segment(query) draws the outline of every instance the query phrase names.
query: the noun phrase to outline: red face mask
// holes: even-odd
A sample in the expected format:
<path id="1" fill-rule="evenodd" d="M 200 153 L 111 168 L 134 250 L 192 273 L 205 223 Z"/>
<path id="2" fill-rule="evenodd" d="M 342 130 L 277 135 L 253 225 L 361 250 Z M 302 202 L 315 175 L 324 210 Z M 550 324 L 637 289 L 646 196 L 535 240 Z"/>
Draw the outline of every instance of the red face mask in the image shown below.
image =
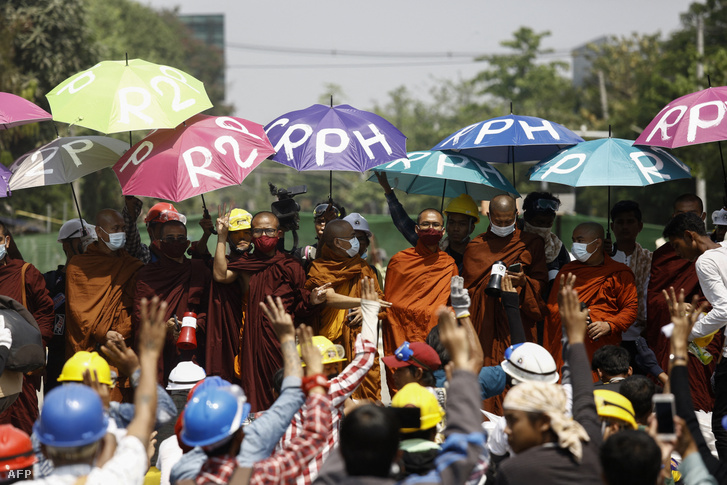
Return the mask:
<path id="1" fill-rule="evenodd" d="M 419 239 L 423 242 L 425 246 L 433 246 L 439 243 L 443 235 L 443 232 L 437 229 L 433 228 L 419 230 L 418 235 Z"/>
<path id="2" fill-rule="evenodd" d="M 260 236 L 252 239 L 252 243 L 254 244 L 256 249 L 264 253 L 272 252 L 277 246 L 279 238 L 277 237 L 272 237 L 265 235 Z"/>
<path id="3" fill-rule="evenodd" d="M 159 244 L 160 250 L 167 256 L 172 259 L 176 259 L 184 256 L 186 249 L 190 246 L 190 242 L 191 241 L 187 240 L 183 242 L 176 241 L 172 242 L 160 241 Z"/>

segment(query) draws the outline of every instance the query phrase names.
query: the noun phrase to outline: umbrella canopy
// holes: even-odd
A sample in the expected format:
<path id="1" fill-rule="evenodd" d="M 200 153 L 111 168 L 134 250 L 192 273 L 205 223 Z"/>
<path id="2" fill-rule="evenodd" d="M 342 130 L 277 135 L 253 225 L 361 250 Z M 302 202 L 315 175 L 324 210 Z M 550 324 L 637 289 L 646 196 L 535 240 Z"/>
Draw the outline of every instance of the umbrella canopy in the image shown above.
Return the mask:
<path id="1" fill-rule="evenodd" d="M 497 195 L 507 193 L 517 198 L 519 194 L 498 170 L 485 162 L 453 152 L 429 151 L 408 152 L 407 157 L 374 167 L 373 171 L 387 173 L 389 182 L 392 188 L 396 188 L 410 194 L 422 194 L 449 197 L 456 197 L 463 193 L 468 194 L 477 200 L 488 200 Z M 377 176 L 373 175 L 367 180 L 377 182 Z"/>
<path id="2" fill-rule="evenodd" d="M 11 93 L 0 92 L 0 129 L 7 129 L 29 123 L 50 120 L 52 118 L 50 114 L 33 103 L 21 97 Z"/>
<path id="3" fill-rule="evenodd" d="M 432 150 L 455 150 L 467 155 L 492 163 L 505 163 L 538 161 L 557 152 L 561 149 L 582 142 L 582 138 L 560 124 L 536 117 L 510 115 L 494 118 L 471 125 L 456 132 L 439 142 Z"/>
<path id="4" fill-rule="evenodd" d="M 291 167 L 299 171 L 318 170 L 352 171 L 363 172 L 388 161 L 406 157 L 406 137 L 395 127 L 385 119 L 373 113 L 356 109 L 348 105 L 328 106 L 317 104 L 308 108 L 283 115 L 267 125 L 265 130 L 277 153 L 272 160 Z"/>
<path id="5" fill-rule="evenodd" d="M 173 128 L 190 117 L 212 106 L 202 83 L 190 75 L 172 67 L 155 64 L 139 59 L 127 61 L 103 61 L 89 69 L 78 73 L 62 82 L 47 94 L 54 120 L 85 127 L 105 133 L 112 133 L 160 128 Z"/>
<path id="6" fill-rule="evenodd" d="M 12 172 L 8 168 L 1 164 L 0 165 L 0 197 L 6 197 L 10 195 L 9 184 L 10 177 L 12 176 Z"/>
<path id="7" fill-rule="evenodd" d="M 261 125 L 239 118 L 196 115 L 182 125 L 170 130 L 156 130 L 132 147 L 113 167 L 122 187 L 123 194 L 161 198 L 177 202 L 224 187 L 241 184 L 248 174 L 274 151 Z"/>
<path id="8" fill-rule="evenodd" d="M 34 187 L 68 183 L 106 167 L 111 167 L 128 148 L 128 143 L 112 138 L 103 136 L 87 136 L 85 137 L 68 137 L 58 138 L 49 143 L 18 158 L 10 167 L 12 174 L 9 183 L 10 190 L 16 190 Z"/>
<path id="9" fill-rule="evenodd" d="M 607 138 L 597 140 L 587 141 L 566 149 L 542 161 L 533 167 L 530 172 L 530 180 L 562 184 L 575 187 L 592 186 L 642 186 L 691 177 L 690 168 L 671 154 L 662 149 L 634 145 L 632 141 L 615 138 Z"/>

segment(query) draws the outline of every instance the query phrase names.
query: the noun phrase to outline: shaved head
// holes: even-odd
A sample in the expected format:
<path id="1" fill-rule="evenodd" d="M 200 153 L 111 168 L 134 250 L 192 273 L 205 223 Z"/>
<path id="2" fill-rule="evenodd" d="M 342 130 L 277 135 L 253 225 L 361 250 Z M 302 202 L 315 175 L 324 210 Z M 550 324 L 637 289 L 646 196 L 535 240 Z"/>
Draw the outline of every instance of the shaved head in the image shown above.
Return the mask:
<path id="1" fill-rule="evenodd" d="M 355 233 L 350 223 L 341 219 L 336 219 L 327 223 L 323 232 L 323 243 L 329 247 L 334 248 L 334 240 L 338 238 L 349 239 L 355 235 Z"/>
<path id="2" fill-rule="evenodd" d="M 96 220 L 96 224 L 106 228 L 110 226 L 119 219 L 123 220 L 123 216 L 117 211 L 113 209 L 104 209 L 97 213 Z"/>
<path id="3" fill-rule="evenodd" d="M 419 224 L 422 220 L 423 216 L 428 216 L 429 214 L 433 214 L 437 216 L 439 221 L 443 224 L 444 220 L 442 213 L 436 209 L 428 208 L 429 209 L 425 209 L 420 212 L 417 218 L 417 223 Z"/>
<path id="4" fill-rule="evenodd" d="M 494 197 L 490 203 L 490 211 L 504 212 L 511 213 L 516 212 L 517 206 L 515 199 L 509 195 L 503 194 Z"/>
<path id="5" fill-rule="evenodd" d="M 276 228 L 279 227 L 279 221 L 277 217 L 272 212 L 266 211 L 261 211 L 256 214 L 253 218 L 251 224 L 252 228 L 254 228 L 259 224 L 265 221 L 272 223 Z"/>
<path id="6" fill-rule="evenodd" d="M 591 235 L 595 238 L 605 239 L 605 233 L 602 225 L 594 222 L 586 222 L 578 225 L 574 230 L 574 234 L 578 231 L 585 235 Z"/>

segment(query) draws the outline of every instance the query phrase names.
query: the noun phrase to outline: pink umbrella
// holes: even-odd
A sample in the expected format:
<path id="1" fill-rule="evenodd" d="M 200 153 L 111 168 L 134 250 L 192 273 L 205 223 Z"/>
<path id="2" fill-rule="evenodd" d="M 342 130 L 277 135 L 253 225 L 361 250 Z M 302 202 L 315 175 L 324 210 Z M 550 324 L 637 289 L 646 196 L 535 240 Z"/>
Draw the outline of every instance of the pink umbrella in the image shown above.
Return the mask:
<path id="1" fill-rule="evenodd" d="M 7 129 L 29 123 L 50 120 L 52 119 L 52 115 L 29 101 L 12 93 L 0 92 L 0 125 L 1 129 Z"/>
<path id="2" fill-rule="evenodd" d="M 240 184 L 262 161 L 275 152 L 261 125 L 240 118 L 230 117 L 216 117 L 197 114 L 174 129 L 160 129 L 153 132 L 131 148 L 113 167 L 122 187 L 123 194 L 160 198 L 177 202 L 221 188 Z"/>

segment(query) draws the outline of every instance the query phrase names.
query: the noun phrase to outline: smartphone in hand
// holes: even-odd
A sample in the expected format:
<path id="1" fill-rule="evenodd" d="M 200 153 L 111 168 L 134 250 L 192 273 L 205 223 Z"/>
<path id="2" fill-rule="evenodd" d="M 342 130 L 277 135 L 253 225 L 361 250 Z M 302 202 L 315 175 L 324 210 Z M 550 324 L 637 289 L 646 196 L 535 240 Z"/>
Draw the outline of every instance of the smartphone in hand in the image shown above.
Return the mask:
<path id="1" fill-rule="evenodd" d="M 513 273 L 518 273 L 522 272 L 522 264 L 520 263 L 516 263 L 511 265 L 507 268 L 507 270 L 508 272 Z"/>
<path id="2" fill-rule="evenodd" d="M 675 409 L 675 402 L 673 394 L 656 394 L 653 396 L 654 410 L 656 415 L 657 425 L 657 437 L 661 440 L 665 441 L 676 440 L 676 433 L 674 421 Z"/>

